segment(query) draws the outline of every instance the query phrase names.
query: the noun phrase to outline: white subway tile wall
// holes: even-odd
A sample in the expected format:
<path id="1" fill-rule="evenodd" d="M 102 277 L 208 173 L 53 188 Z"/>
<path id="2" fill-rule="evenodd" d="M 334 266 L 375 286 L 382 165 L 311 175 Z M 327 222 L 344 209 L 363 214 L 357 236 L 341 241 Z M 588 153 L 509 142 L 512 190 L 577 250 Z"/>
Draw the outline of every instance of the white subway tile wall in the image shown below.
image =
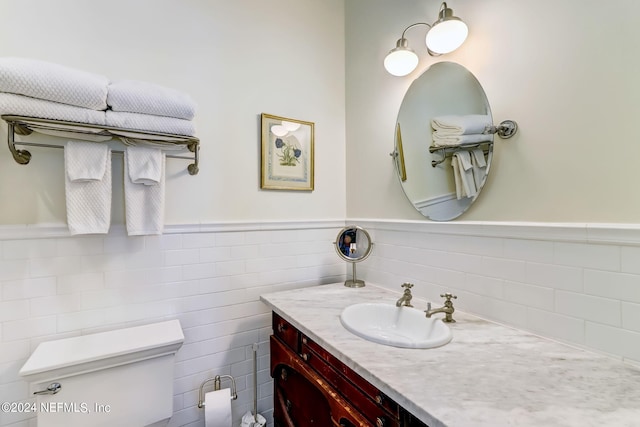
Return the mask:
<path id="1" fill-rule="evenodd" d="M 560 225 L 494 224 L 486 223 L 440 224 L 427 222 L 354 220 L 369 230 L 376 245 L 371 257 L 359 266 L 358 275 L 366 280 L 399 292 L 402 282 L 414 282 L 414 295 L 428 299 L 438 306 L 442 300 L 439 295 L 445 291 L 459 295 L 455 303 L 458 309 L 576 346 L 603 353 L 633 363 L 640 363 L 640 240 L 635 226 L 629 226 L 628 234 L 620 233 L 621 225 L 617 225 L 607 232 L 607 225 L 596 225 L 599 231 L 597 240 L 589 239 L 587 231 L 595 226 L 572 224 Z"/>
<path id="2" fill-rule="evenodd" d="M 272 382 L 269 375 L 268 337 L 271 332 L 269 309 L 258 300 L 261 293 L 342 281 L 349 269 L 336 255 L 332 243 L 342 225 L 336 221 L 318 221 L 310 224 L 280 223 L 185 226 L 162 236 L 130 238 L 116 232 L 104 237 L 60 237 L 65 232 L 45 230 L 59 237 L 38 238 L 32 230 L 21 240 L 16 230 L 2 230 L 10 239 L 0 241 L 0 402 L 30 401 L 28 385 L 16 373 L 39 342 L 176 318 L 184 328 L 185 342 L 177 356 L 174 387 L 174 415 L 170 426 L 203 426 L 203 411 L 196 408 L 200 382 L 217 374 L 232 374 L 237 380 L 239 399 L 233 403 L 234 425 L 240 425 L 240 417 L 252 407 L 252 343 L 259 342 L 258 407 L 272 426 Z M 441 292 L 457 293 L 456 308 L 550 338 L 640 364 L 640 234 L 634 227 L 622 234 L 620 224 L 610 230 L 597 224 L 597 240 L 589 240 L 591 225 L 553 225 L 448 223 L 358 220 L 353 222 L 368 228 L 375 245 L 371 257 L 358 266 L 358 275 L 368 281 L 400 292 L 401 282 L 414 282 L 414 294 L 439 304 Z M 35 419 L 28 414 L 0 414 L 0 426 L 35 427 Z"/>
<path id="3" fill-rule="evenodd" d="M 18 371 L 39 342 L 171 319 L 180 319 L 186 340 L 178 353 L 174 377 L 174 414 L 170 426 L 203 426 L 203 410 L 197 408 L 199 385 L 206 379 L 216 375 L 231 374 L 236 378 L 239 398 L 233 402 L 234 425 L 240 425 L 241 416 L 253 407 L 252 344 L 258 342 L 258 409 L 272 424 L 272 383 L 269 373 L 268 338 L 271 332 L 270 311 L 259 299 L 260 294 L 279 290 L 344 281 L 347 267 L 336 255 L 332 244 L 342 225 L 334 220 L 300 225 L 295 223 L 271 224 L 266 230 L 249 223 L 245 229 L 236 223 L 225 232 L 225 225 L 216 225 L 216 232 L 201 232 L 196 225 L 192 234 L 184 232 L 146 237 L 128 237 L 115 232 L 103 237 L 88 237 L 16 238 L 16 232 L 4 230 L 11 240 L 0 240 L 0 402 L 33 402 L 27 383 L 20 378 Z M 35 426 L 34 414 L 0 413 L 0 425 L 15 427 Z"/>

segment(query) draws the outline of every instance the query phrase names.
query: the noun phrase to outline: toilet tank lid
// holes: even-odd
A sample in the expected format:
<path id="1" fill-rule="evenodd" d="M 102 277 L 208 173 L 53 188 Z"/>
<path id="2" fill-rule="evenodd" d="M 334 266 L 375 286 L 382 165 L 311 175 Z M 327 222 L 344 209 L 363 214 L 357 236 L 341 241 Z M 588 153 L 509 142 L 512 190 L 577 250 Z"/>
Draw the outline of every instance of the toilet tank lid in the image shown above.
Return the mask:
<path id="1" fill-rule="evenodd" d="M 179 320 L 172 320 L 163 322 L 128 328 L 121 329 L 40 343 L 23 366 L 19 372 L 21 376 L 28 376 L 72 366 L 90 364 L 97 365 L 96 361 L 113 359 L 126 360 L 128 355 L 135 357 L 138 353 L 146 358 L 177 351 L 185 340 Z"/>

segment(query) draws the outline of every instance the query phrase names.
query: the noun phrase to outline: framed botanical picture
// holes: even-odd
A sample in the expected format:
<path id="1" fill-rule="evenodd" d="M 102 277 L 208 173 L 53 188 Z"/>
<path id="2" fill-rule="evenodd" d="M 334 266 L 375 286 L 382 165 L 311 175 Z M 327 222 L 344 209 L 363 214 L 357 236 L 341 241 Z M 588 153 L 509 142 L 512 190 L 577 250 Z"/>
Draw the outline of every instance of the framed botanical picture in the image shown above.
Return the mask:
<path id="1" fill-rule="evenodd" d="M 263 113 L 261 117 L 261 189 L 313 191 L 314 187 L 314 123 L 310 122 L 276 116 Z"/>

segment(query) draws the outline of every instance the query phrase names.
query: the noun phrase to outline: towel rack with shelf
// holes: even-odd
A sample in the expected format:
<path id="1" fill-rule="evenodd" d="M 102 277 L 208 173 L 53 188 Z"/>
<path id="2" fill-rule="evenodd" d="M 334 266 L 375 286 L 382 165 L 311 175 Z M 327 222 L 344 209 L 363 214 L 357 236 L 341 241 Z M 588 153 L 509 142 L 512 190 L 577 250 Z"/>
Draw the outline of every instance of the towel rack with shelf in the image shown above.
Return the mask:
<path id="1" fill-rule="evenodd" d="M 7 139 L 9 149 L 15 161 L 20 164 L 29 164 L 32 154 L 26 150 L 16 148 L 16 146 L 29 146 L 51 148 L 64 148 L 63 145 L 48 144 L 32 142 L 15 141 L 15 134 L 24 136 L 31 135 L 34 131 L 56 135 L 72 136 L 77 139 L 93 141 L 105 141 L 117 138 L 125 145 L 134 145 L 139 143 L 159 147 L 174 148 L 181 145 L 194 155 L 190 156 L 173 154 L 166 154 L 167 158 L 194 160 L 187 168 L 189 175 L 196 175 L 199 171 L 199 139 L 195 137 L 149 132 L 113 127 L 72 122 L 11 115 L 2 115 L 1 118 L 8 124 Z M 119 150 L 113 150 L 114 153 L 124 153 Z"/>
<path id="2" fill-rule="evenodd" d="M 492 141 L 484 141 L 484 142 L 465 144 L 460 145 L 456 146 L 445 146 L 447 147 L 435 146 L 433 145 L 429 147 L 429 152 L 432 153 L 438 152 L 441 156 L 441 158 L 437 160 L 432 160 L 431 163 L 432 167 L 435 167 L 439 164 L 444 162 L 445 160 L 453 155 L 453 153 L 464 150 L 464 151 L 468 151 L 472 150 L 476 148 L 482 148 L 485 152 L 489 150 L 493 143 Z"/>

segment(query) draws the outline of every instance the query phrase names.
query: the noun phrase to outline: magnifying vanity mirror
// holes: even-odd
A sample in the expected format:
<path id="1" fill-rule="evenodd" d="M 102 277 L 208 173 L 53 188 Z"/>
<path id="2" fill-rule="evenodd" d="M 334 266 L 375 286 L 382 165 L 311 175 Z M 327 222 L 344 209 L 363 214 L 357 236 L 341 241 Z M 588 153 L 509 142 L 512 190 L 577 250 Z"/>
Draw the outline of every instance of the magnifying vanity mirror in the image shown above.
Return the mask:
<path id="1" fill-rule="evenodd" d="M 356 263 L 363 261 L 369 256 L 372 250 L 373 243 L 369 234 L 366 230 L 358 226 L 347 226 L 339 232 L 334 243 L 336 251 L 342 259 L 352 264 L 352 278 L 345 281 L 344 285 L 348 287 L 361 287 L 365 286 L 365 281 L 357 279 L 356 272 Z"/>
<path id="2" fill-rule="evenodd" d="M 404 194 L 417 210 L 430 220 L 443 221 L 455 219 L 467 210 L 477 198 L 485 183 L 490 170 L 493 156 L 493 133 L 505 138 L 512 136 L 518 128 L 514 121 L 504 121 L 498 127 L 494 126 L 490 106 L 482 87 L 473 74 L 460 64 L 449 62 L 437 62 L 429 68 L 411 84 L 402 102 L 396 123 L 395 148 L 392 154 Z M 435 145 L 433 137 L 432 120 L 444 117 L 477 117 L 484 116 L 490 126 L 480 132 L 482 141 L 471 144 L 462 144 L 455 146 Z M 466 152 L 465 156 L 484 166 L 472 169 L 475 175 L 470 175 L 475 185 L 474 191 L 461 197 L 459 173 L 451 162 L 463 161 L 457 152 Z"/>

